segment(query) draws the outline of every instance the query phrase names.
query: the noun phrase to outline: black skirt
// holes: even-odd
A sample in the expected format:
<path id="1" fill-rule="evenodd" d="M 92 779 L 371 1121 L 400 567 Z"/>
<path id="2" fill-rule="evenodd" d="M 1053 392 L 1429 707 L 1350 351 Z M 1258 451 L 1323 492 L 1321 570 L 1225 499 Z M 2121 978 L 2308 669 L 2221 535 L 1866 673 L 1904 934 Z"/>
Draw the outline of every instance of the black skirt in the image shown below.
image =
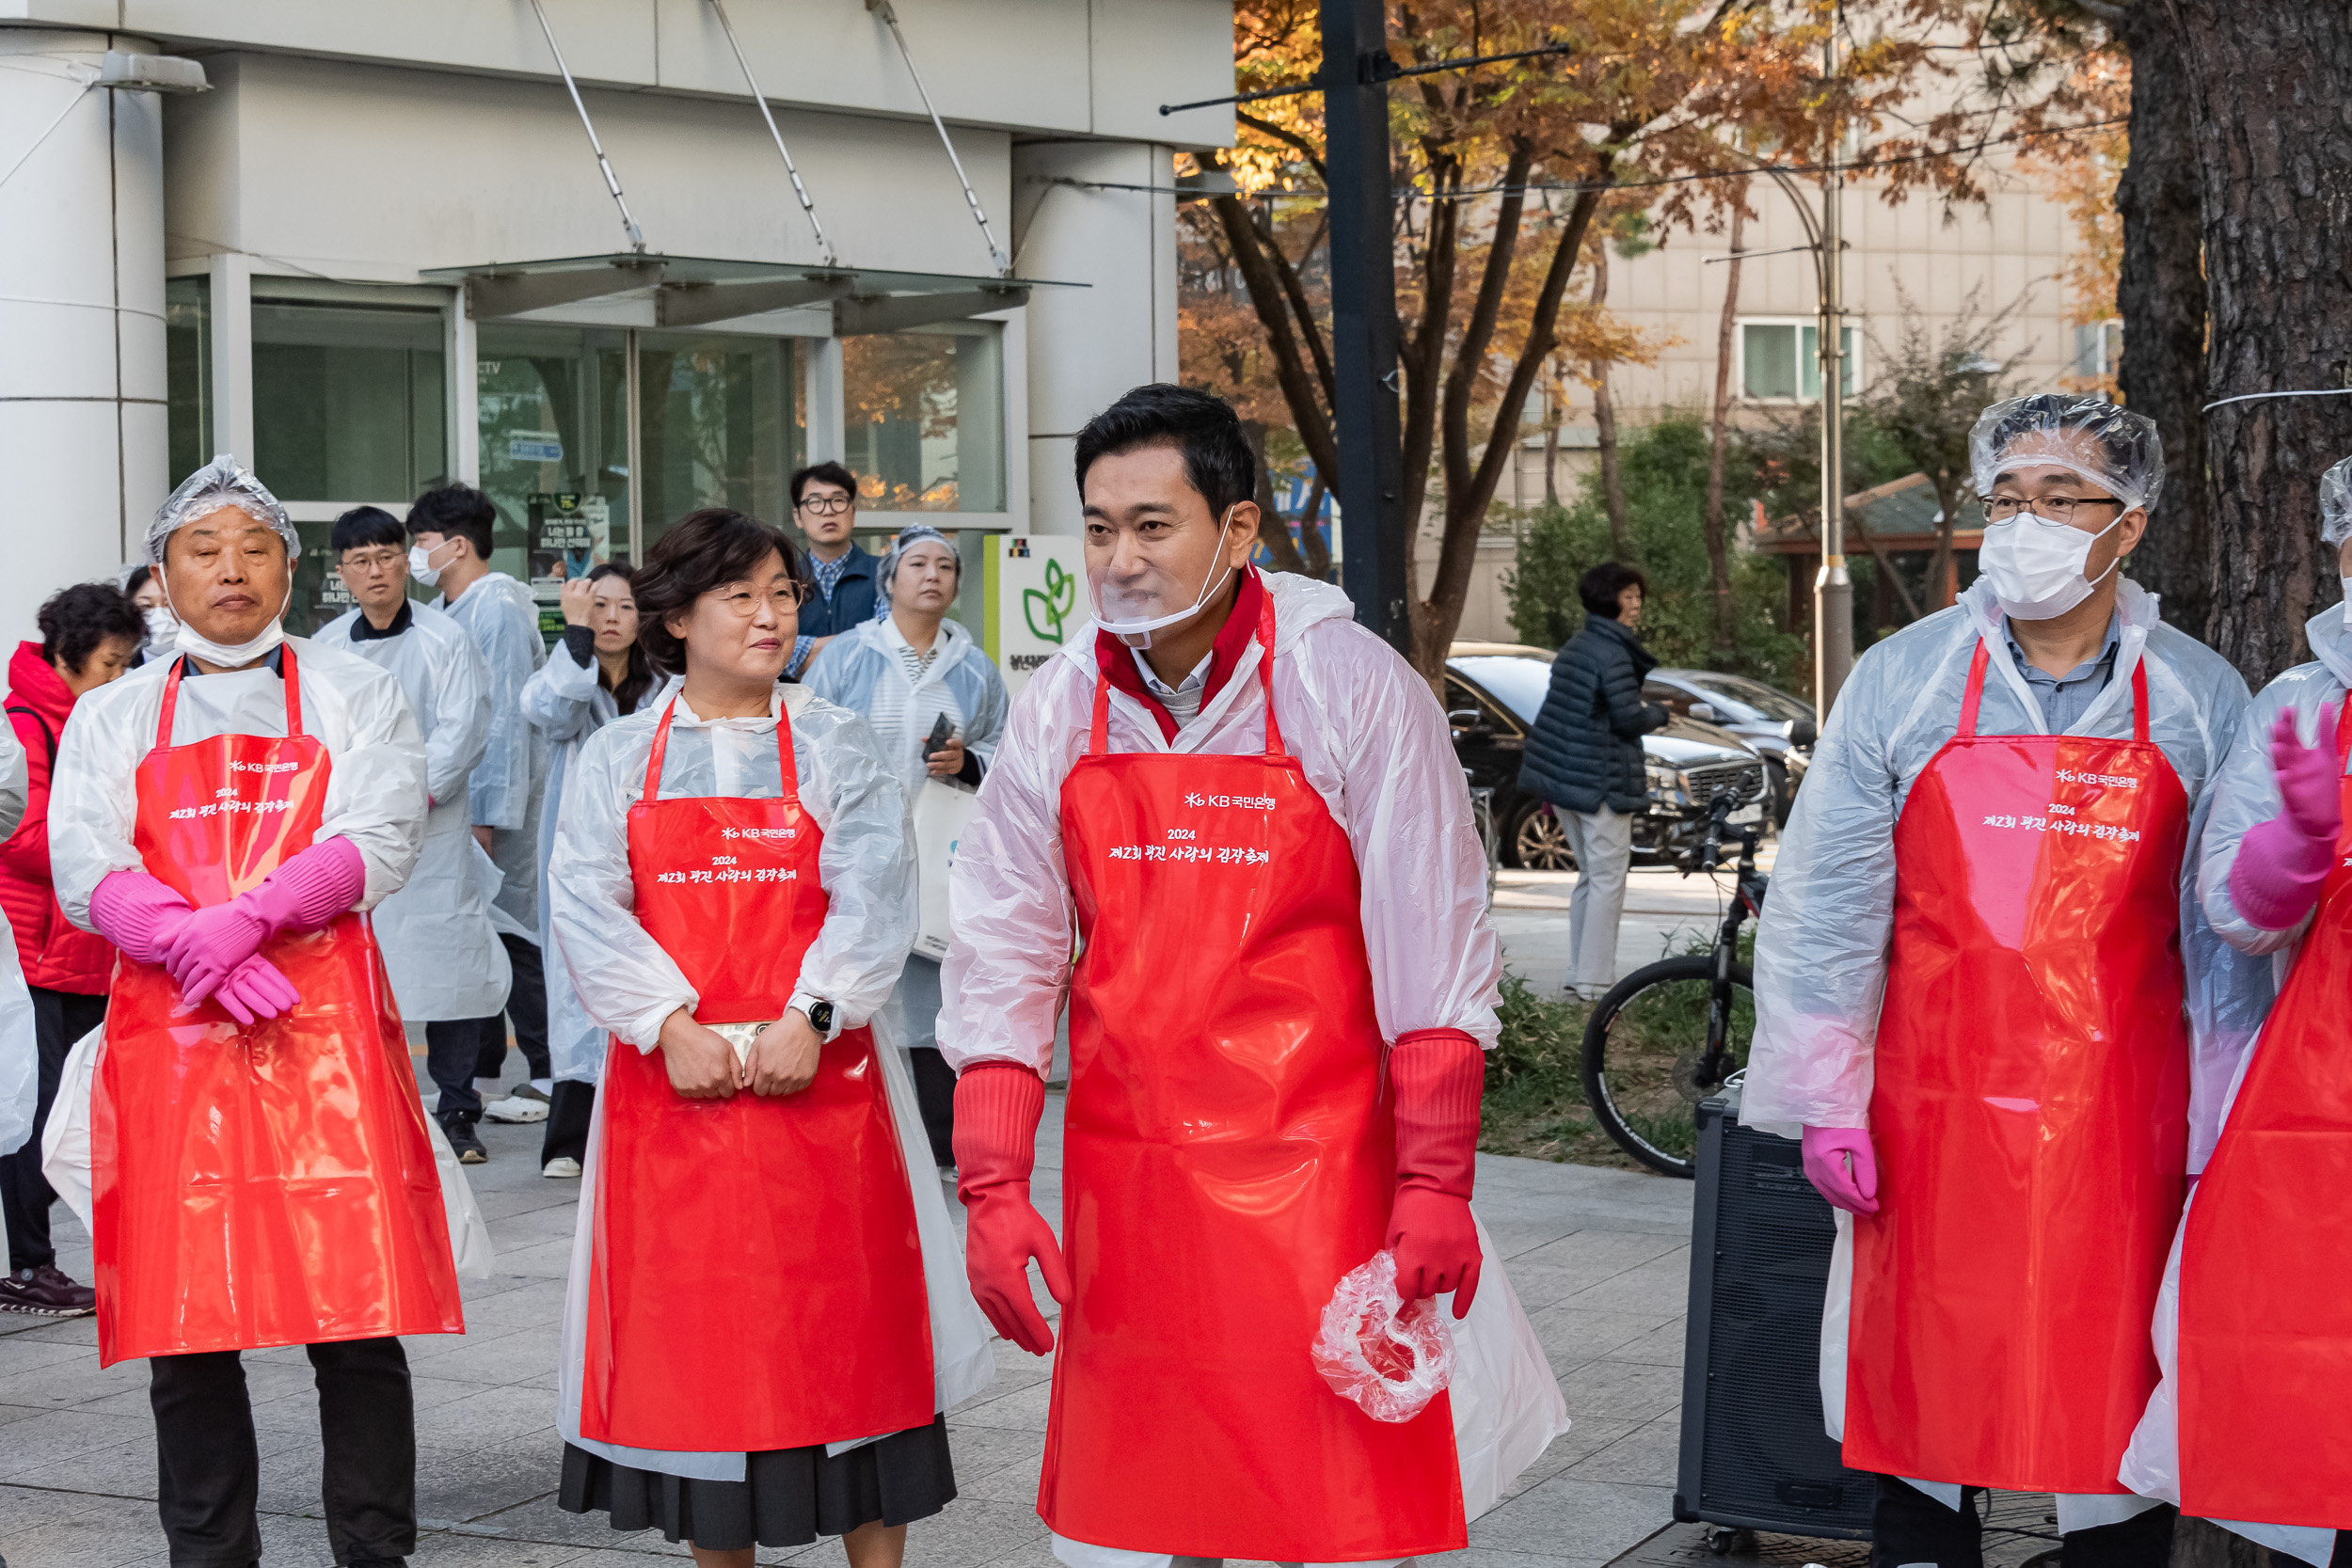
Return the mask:
<path id="1" fill-rule="evenodd" d="M 632 1532 L 659 1527 L 669 1543 L 688 1542 L 716 1551 L 810 1544 L 821 1536 L 841 1536 L 874 1521 L 896 1527 L 939 1513 L 956 1495 L 944 1414 L 927 1427 L 912 1429 L 829 1458 L 823 1445 L 750 1453 L 744 1481 L 722 1481 L 682 1478 L 618 1464 L 565 1444 L 558 1505 L 569 1513 L 605 1512 L 613 1529 Z"/>

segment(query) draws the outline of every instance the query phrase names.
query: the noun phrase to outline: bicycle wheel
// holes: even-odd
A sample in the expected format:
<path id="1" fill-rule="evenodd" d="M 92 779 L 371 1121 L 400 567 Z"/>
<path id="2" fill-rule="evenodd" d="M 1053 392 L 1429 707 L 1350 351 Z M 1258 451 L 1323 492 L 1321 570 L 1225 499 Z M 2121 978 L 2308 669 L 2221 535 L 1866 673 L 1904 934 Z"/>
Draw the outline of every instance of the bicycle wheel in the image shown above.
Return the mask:
<path id="1" fill-rule="evenodd" d="M 1583 1038 L 1582 1075 L 1589 1106 L 1606 1132 L 1631 1156 L 1663 1174 L 1690 1179 L 1694 1173 L 1697 1104 L 1720 1091 L 1724 1078 L 1745 1065 L 1756 1019 L 1750 969 L 1733 962 L 1719 995 L 1713 954 L 1693 954 L 1651 963 L 1617 983 L 1594 1007 Z M 1710 1029 L 1720 1027 L 1721 1049 L 1713 1066 L 1708 1065 Z"/>

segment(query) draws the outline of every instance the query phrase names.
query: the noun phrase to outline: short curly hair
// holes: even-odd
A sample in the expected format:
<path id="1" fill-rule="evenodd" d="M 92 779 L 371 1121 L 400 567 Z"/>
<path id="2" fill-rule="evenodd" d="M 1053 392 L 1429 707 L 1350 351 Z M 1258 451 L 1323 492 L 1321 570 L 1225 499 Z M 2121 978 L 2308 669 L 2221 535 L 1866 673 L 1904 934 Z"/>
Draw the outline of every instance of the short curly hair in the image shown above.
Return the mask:
<path id="1" fill-rule="evenodd" d="M 128 596 L 105 581 L 73 584 L 54 594 L 38 610 L 37 624 L 42 638 L 41 653 L 46 661 L 77 676 L 83 673 L 89 657 L 109 639 L 120 639 L 135 649 L 146 639 L 144 617 Z"/>
<path id="2" fill-rule="evenodd" d="M 660 672 L 681 674 L 685 669 L 684 645 L 664 625 L 667 618 L 689 610 L 702 594 L 745 578 L 771 553 L 779 554 L 787 572 L 809 593 L 812 584 L 804 560 L 787 536 L 771 525 L 731 508 L 704 508 L 687 514 L 669 526 L 647 553 L 646 562 L 632 574 L 632 589 L 639 614 L 639 643 Z"/>

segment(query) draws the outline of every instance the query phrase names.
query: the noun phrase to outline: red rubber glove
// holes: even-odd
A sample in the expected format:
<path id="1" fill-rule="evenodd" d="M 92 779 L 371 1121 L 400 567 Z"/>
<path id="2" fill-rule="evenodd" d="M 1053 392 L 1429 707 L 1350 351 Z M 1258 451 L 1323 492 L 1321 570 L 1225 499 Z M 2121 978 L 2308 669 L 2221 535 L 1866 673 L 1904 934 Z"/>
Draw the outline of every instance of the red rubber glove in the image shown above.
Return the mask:
<path id="1" fill-rule="evenodd" d="M 227 901 L 199 910 L 179 928 L 166 947 L 163 962 L 182 988 L 183 1000 L 193 1006 L 207 998 L 268 942 L 282 932 L 316 929 L 356 905 L 365 889 L 365 863 L 355 844 L 339 836 L 314 844 L 289 858 L 257 886 Z"/>
<path id="2" fill-rule="evenodd" d="M 1857 1214 L 1875 1214 L 1880 1208 L 1877 1200 L 1878 1174 L 1873 1145 L 1867 1129 L 1805 1126 L 1802 1131 L 1803 1165 L 1805 1175 L 1823 1197 L 1834 1206 Z"/>
<path id="3" fill-rule="evenodd" d="M 1052 1299 L 1065 1307 L 1073 1295 L 1067 1269 L 1051 1227 L 1029 1200 L 1029 1181 L 1034 1164 L 1035 1132 L 1043 1109 L 1044 1085 L 1036 1071 L 1012 1064 L 988 1061 L 963 1071 L 955 1091 L 953 1147 L 960 1174 L 958 1195 L 967 1209 L 966 1262 L 974 1296 L 998 1333 L 1032 1354 L 1044 1354 L 1054 1347 L 1054 1333 L 1034 1303 L 1027 1263 L 1034 1257 Z"/>
<path id="4" fill-rule="evenodd" d="M 1476 1294 L 1483 1257 L 1469 1202 L 1472 1191 L 1485 1054 L 1471 1037 L 1455 1029 L 1422 1030 L 1400 1037 L 1388 1060 L 1394 1102 L 1397 1182 L 1385 1246 L 1396 1254 L 1399 1294 L 1408 1302 L 1452 1291 L 1454 1318 L 1465 1318 Z"/>
<path id="5" fill-rule="evenodd" d="M 2337 752 L 2341 704 L 2335 710 L 2323 706 L 2317 716 L 2315 744 L 2308 749 L 2300 743 L 2294 709 L 2280 711 L 2271 732 L 2269 751 L 2283 806 L 2280 815 L 2248 831 L 2231 865 L 2229 886 L 2233 902 L 2251 924 L 2267 930 L 2290 929 L 2311 911 L 2335 861 L 2334 849 L 2342 831 L 2343 771 Z"/>
<path id="6" fill-rule="evenodd" d="M 163 881 L 143 871 L 119 870 L 106 876 L 92 892 L 89 907 L 91 920 L 98 931 L 135 962 L 151 964 L 163 963 L 166 949 L 195 912 L 185 899 Z"/>

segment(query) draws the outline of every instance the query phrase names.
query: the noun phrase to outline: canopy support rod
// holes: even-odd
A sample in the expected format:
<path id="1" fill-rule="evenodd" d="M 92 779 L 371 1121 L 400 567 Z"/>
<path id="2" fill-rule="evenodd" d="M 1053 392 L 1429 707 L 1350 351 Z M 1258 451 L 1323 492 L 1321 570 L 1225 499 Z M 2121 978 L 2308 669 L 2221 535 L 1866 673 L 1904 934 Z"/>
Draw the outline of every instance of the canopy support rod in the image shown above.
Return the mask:
<path id="1" fill-rule="evenodd" d="M 891 0 L 866 0 L 868 10 L 879 15 L 888 27 L 956 172 L 972 213 L 982 232 L 992 258 L 1002 276 L 1011 275 L 1011 258 L 1002 249 L 961 162 L 948 133 L 930 97 L 904 38 Z"/>
<path id="2" fill-rule="evenodd" d="M 787 170 L 790 184 L 814 230 L 822 261 L 828 265 L 837 264 L 838 258 L 823 231 L 812 200 L 794 165 L 771 109 L 754 75 L 753 69 L 733 30 L 722 0 L 709 0 L 755 103 L 765 122 Z"/>
<path id="3" fill-rule="evenodd" d="M 628 210 L 621 186 L 601 145 L 572 74 L 563 56 L 541 0 L 531 0 L 531 4 L 587 136 L 610 194 L 617 208 L 626 232 L 635 251 L 644 253 L 646 246 L 642 231 Z"/>

